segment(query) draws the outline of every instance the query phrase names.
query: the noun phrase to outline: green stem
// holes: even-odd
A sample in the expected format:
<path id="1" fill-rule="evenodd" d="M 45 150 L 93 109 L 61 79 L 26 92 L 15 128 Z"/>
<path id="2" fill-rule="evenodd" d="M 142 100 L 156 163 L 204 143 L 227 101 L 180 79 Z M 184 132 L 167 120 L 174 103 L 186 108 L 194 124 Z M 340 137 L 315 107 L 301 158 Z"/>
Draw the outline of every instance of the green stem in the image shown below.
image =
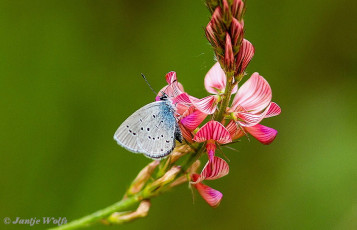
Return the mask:
<path id="1" fill-rule="evenodd" d="M 122 200 L 107 207 L 101 210 L 99 210 L 91 214 L 81 218 L 73 221 L 67 224 L 53 228 L 50 229 L 52 230 L 63 230 L 76 229 L 80 228 L 87 227 L 92 224 L 110 215 L 115 212 L 122 211 L 126 211 L 132 206 L 141 202 L 144 198 L 141 193 L 139 193 L 135 195 Z"/>
<path id="2" fill-rule="evenodd" d="M 233 73 L 230 73 L 226 72 L 227 80 L 227 82 L 225 92 L 222 97 L 223 97 L 221 104 L 218 111 L 214 114 L 214 117 L 216 121 L 220 122 L 223 120 L 226 110 L 229 105 L 230 100 L 231 96 L 231 92 L 233 88 Z"/>
<path id="3" fill-rule="evenodd" d="M 140 192 L 132 196 L 130 196 L 114 204 L 103 209 L 81 218 L 73 221 L 67 224 L 53 228 L 51 230 L 63 230 L 76 229 L 86 227 L 99 221 L 109 216 L 115 212 L 122 211 L 127 211 L 130 207 L 140 203 L 143 199 L 148 199 L 162 192 L 166 191 L 163 187 L 162 191 L 151 191 L 150 188 L 148 193 L 147 190 L 143 190 Z M 204 146 L 203 144 L 199 150 L 192 154 L 190 156 L 184 164 L 183 164 L 181 172 L 176 176 L 176 178 L 185 173 L 190 166 L 197 160 L 198 160 L 204 151 Z"/>

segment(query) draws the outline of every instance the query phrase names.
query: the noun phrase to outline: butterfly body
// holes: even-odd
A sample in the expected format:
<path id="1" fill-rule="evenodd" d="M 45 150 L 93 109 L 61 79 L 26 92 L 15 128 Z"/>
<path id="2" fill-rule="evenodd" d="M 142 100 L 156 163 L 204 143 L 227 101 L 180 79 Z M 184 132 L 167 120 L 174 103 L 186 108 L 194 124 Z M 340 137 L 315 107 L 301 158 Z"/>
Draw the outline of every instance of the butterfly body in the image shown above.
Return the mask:
<path id="1" fill-rule="evenodd" d="M 130 151 L 136 153 L 142 153 L 149 158 L 158 159 L 162 158 L 170 154 L 175 147 L 176 141 L 182 142 L 182 135 L 175 117 L 175 109 L 170 99 L 163 95 L 160 100 L 147 104 L 135 112 L 122 123 L 114 134 L 114 138 L 118 144 Z"/>

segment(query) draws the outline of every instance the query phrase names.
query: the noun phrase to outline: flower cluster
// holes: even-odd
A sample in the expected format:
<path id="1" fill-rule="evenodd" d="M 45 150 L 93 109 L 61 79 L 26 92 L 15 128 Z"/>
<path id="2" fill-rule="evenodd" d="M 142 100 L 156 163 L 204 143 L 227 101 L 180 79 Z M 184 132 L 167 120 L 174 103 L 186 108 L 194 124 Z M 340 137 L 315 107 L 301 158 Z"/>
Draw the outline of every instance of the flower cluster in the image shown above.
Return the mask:
<path id="1" fill-rule="evenodd" d="M 215 151 L 219 145 L 227 144 L 242 137 L 247 133 L 251 134 L 255 138 L 263 144 L 270 144 L 275 138 L 278 131 L 260 124 L 263 119 L 278 115 L 281 111 L 279 106 L 275 103 L 271 102 L 272 96 L 272 91 L 267 81 L 257 73 L 254 73 L 238 90 L 236 86 L 231 93 L 235 95 L 231 105 L 226 111 L 224 120 L 220 122 L 210 119 L 205 124 L 206 117 L 213 114 L 217 109 L 217 104 L 220 100 L 220 96 L 226 87 L 226 76 L 218 61 L 209 71 L 204 80 L 206 90 L 213 95 L 200 99 L 194 97 L 184 92 L 183 86 L 177 81 L 176 72 L 171 72 L 166 75 L 167 86 L 162 89 L 158 98 L 163 92 L 168 95 L 176 106 L 176 114 L 185 141 L 191 144 L 196 143 L 204 143 L 209 160 L 200 175 L 196 174 L 191 175 L 193 185 L 207 202 L 212 206 L 218 205 L 222 197 L 221 193 L 201 183 L 204 180 L 215 180 L 229 173 L 229 169 L 228 164 L 222 159 L 215 156 Z"/>
<path id="2" fill-rule="evenodd" d="M 185 92 L 182 84 L 178 82 L 175 72 L 169 72 L 166 76 L 167 85 L 160 91 L 157 101 L 164 92 L 171 99 L 176 108 L 177 120 L 186 143 L 191 146 L 203 145 L 208 157 L 208 161 L 200 174 L 191 173 L 190 177 L 192 185 L 206 201 L 210 205 L 214 207 L 218 205 L 222 197 L 222 193 L 203 184 L 203 180 L 215 180 L 228 174 L 229 168 L 227 162 L 215 155 L 218 146 L 228 144 L 248 134 L 264 144 L 270 144 L 275 138 L 277 134 L 276 130 L 260 124 L 263 119 L 278 115 L 281 111 L 280 107 L 272 101 L 272 92 L 269 84 L 259 73 L 253 73 L 249 79 L 238 88 L 238 84 L 246 74 L 245 71 L 254 54 L 254 47 L 248 40 L 244 39 L 244 27 L 243 14 L 245 10 L 243 0 L 223 1 L 206 1 L 208 6 L 212 13 L 212 17 L 206 28 L 206 36 L 215 51 L 217 61 L 205 76 L 204 83 L 206 89 L 211 95 L 201 99 L 195 97 Z M 230 105 L 231 98 L 235 94 Z"/>

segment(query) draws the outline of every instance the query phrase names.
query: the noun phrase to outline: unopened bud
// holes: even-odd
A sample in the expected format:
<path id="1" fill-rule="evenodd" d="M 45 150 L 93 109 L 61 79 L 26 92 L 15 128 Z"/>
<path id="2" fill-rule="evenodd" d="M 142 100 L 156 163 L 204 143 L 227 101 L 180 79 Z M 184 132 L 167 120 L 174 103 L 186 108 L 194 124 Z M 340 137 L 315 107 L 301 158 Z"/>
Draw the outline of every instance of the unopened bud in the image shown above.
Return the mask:
<path id="1" fill-rule="evenodd" d="M 212 28 L 216 35 L 219 39 L 224 38 L 225 32 L 224 33 L 225 29 L 223 23 L 222 13 L 222 9 L 219 7 L 217 7 L 212 15 L 211 21 L 210 21 Z"/>
<path id="2" fill-rule="evenodd" d="M 244 30 L 242 24 L 235 18 L 233 18 L 232 21 L 231 26 L 231 30 L 232 42 L 234 54 L 236 54 L 239 50 L 240 45 L 243 39 L 244 34 Z"/>
<path id="3" fill-rule="evenodd" d="M 231 24 L 232 20 L 232 14 L 231 9 L 227 0 L 223 0 L 222 2 L 223 10 L 222 14 L 223 18 L 223 21 L 226 26 L 226 28 L 229 28 Z"/>
<path id="4" fill-rule="evenodd" d="M 142 200 L 135 212 L 116 212 L 111 215 L 108 219 L 109 223 L 119 224 L 132 221 L 138 218 L 141 218 L 146 217 L 149 211 L 151 204 L 149 200 Z"/>
<path id="5" fill-rule="evenodd" d="M 161 187 L 170 183 L 175 179 L 177 175 L 181 170 L 181 168 L 177 166 L 173 166 L 170 170 L 165 173 L 164 176 L 163 176 L 155 181 L 154 181 L 150 187 L 150 190 L 154 190 L 154 191 Z"/>
<path id="6" fill-rule="evenodd" d="M 243 74 L 247 66 L 253 57 L 254 55 L 254 51 L 255 51 L 254 47 L 248 40 L 244 39 L 242 42 L 240 49 L 237 56 L 236 69 L 236 74 L 241 75 Z"/>
<path id="7" fill-rule="evenodd" d="M 219 5 L 219 1 L 217 0 L 206 0 L 206 5 L 210 11 L 212 13 L 217 6 Z"/>
<path id="8" fill-rule="evenodd" d="M 211 45 L 215 48 L 220 48 L 220 45 L 218 41 L 212 28 L 212 23 L 210 22 L 207 26 L 205 32 L 207 38 Z"/>
<path id="9" fill-rule="evenodd" d="M 232 20 L 232 15 L 231 10 L 229 4 L 227 0 L 224 0 L 222 1 L 223 5 L 223 11 L 222 13 L 223 19 L 224 24 L 225 22 L 226 28 L 229 28 Z"/>
<path id="10" fill-rule="evenodd" d="M 231 39 L 229 33 L 226 33 L 225 53 L 224 61 L 225 67 L 227 71 L 232 71 L 234 67 L 234 57 L 232 45 Z"/>
<path id="11" fill-rule="evenodd" d="M 148 180 L 150 179 L 153 172 L 158 165 L 159 165 L 160 161 L 153 161 L 140 171 L 139 173 L 132 183 L 126 194 L 126 196 L 128 195 L 135 194 L 140 191 Z"/>
<path id="12" fill-rule="evenodd" d="M 244 13 L 245 9 L 244 2 L 241 0 L 233 0 L 232 9 L 232 13 L 233 17 L 239 20 L 240 21 L 242 20 Z"/>
<path id="13" fill-rule="evenodd" d="M 191 151 L 192 151 L 191 147 L 187 145 L 182 145 L 182 146 L 175 148 L 175 149 L 172 153 L 170 158 L 170 162 L 171 164 L 174 163 L 183 156 L 190 152 Z"/>

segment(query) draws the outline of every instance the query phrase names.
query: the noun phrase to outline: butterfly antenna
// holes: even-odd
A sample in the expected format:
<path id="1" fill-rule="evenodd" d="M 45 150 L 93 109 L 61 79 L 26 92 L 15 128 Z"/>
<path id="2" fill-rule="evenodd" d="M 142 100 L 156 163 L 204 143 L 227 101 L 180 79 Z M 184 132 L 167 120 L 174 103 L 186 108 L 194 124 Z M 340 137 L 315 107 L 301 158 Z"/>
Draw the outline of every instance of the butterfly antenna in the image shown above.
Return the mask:
<path id="1" fill-rule="evenodd" d="M 221 153 L 224 158 L 229 162 L 230 162 L 230 160 L 224 153 L 220 147 L 219 145 L 217 149 L 221 152 Z"/>
<path id="2" fill-rule="evenodd" d="M 142 76 L 145 81 L 152 91 L 153 91 L 156 96 L 157 94 L 157 93 L 152 87 L 149 83 L 147 79 L 143 73 L 141 73 Z"/>

